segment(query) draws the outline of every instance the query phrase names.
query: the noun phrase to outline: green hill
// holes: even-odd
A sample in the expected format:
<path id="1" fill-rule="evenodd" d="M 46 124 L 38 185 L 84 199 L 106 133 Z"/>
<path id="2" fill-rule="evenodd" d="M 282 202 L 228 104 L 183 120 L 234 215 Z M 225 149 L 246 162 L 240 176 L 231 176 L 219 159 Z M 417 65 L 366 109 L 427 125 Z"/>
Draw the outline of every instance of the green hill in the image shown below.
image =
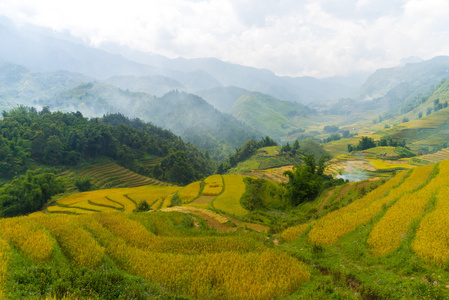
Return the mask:
<path id="1" fill-rule="evenodd" d="M 249 92 L 242 95 L 234 104 L 231 111 L 232 115 L 255 130 L 278 140 L 282 137 L 286 136 L 293 132 L 302 130 L 306 126 L 308 121 L 305 117 L 313 112 L 305 106 L 292 102 L 279 100 L 270 96 L 255 92 Z"/>

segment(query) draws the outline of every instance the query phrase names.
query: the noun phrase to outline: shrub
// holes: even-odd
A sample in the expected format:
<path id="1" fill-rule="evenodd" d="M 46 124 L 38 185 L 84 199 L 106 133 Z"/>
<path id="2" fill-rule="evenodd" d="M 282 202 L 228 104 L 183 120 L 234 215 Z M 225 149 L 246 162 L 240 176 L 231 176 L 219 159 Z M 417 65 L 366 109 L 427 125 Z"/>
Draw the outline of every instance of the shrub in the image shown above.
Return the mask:
<path id="1" fill-rule="evenodd" d="M 92 183 L 89 178 L 77 178 L 74 183 L 74 184 L 79 191 L 82 192 L 89 191 L 91 188 L 92 190 Z"/>

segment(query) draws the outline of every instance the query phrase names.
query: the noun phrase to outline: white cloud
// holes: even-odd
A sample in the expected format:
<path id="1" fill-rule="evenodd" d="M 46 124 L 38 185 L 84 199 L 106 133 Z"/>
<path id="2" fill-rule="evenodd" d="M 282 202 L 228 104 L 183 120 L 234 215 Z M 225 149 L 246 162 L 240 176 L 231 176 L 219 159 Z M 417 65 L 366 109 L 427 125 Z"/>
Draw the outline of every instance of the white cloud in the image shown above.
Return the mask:
<path id="1" fill-rule="evenodd" d="M 397 0 L 393 1 L 351 0 L 334 1 L 330 0 L 305 1 L 289 0 L 223 0 L 193 1 L 179 0 L 149 1 L 138 0 L 116 1 L 82 0 L 73 1 L 41 0 L 0 0 L 0 13 L 16 21 L 51 28 L 58 31 L 67 31 L 93 45 L 97 46 L 104 42 L 120 43 L 141 51 L 146 51 L 173 57 L 215 57 L 224 60 L 260 68 L 267 68 L 281 75 L 301 76 L 306 75 L 321 77 L 392 66 L 399 63 L 402 58 L 410 56 L 420 56 L 426 58 L 449 53 L 449 8 L 446 0 Z"/>

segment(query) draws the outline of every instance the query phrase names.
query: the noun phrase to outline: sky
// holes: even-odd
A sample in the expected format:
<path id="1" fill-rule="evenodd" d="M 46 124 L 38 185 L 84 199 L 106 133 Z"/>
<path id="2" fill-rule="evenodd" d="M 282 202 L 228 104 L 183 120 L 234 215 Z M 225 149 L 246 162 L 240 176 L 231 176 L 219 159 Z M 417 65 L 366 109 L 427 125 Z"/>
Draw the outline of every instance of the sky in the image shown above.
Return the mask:
<path id="1" fill-rule="evenodd" d="M 371 72 L 379 68 L 398 66 L 403 58 L 414 57 L 428 59 L 440 55 L 449 55 L 449 2 L 444 0 L 222 0 L 66 0 L 0 0 L 0 14 L 12 20 L 19 25 L 30 24 L 69 34 L 94 47 L 100 47 L 107 43 L 116 43 L 139 51 L 163 55 L 171 58 L 180 57 L 191 58 L 212 57 L 238 64 L 271 70 L 278 75 L 291 76 L 311 76 L 319 78 L 365 72 Z"/>

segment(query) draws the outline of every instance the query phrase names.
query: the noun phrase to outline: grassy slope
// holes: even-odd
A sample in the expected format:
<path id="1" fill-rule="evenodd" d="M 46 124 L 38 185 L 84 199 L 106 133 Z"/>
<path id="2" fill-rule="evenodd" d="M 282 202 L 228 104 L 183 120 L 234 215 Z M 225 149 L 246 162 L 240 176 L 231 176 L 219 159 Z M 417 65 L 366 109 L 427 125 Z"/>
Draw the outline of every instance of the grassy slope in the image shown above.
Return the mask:
<path id="1" fill-rule="evenodd" d="M 305 112 L 305 108 L 298 104 L 286 101 L 282 101 L 263 94 L 257 93 L 247 93 L 241 96 L 234 104 L 232 110 L 232 115 L 254 129 L 276 139 L 287 135 L 287 133 L 295 129 L 298 129 L 305 125 L 298 122 L 293 121 L 294 116 L 299 115 Z"/>
<path id="2" fill-rule="evenodd" d="M 418 151 L 421 147 L 436 148 L 441 147 L 441 145 L 449 140 L 449 107 L 432 113 L 430 115 L 426 115 L 427 108 L 434 108 L 434 100 L 439 99 L 440 103 L 444 103 L 445 101 L 449 101 L 449 80 L 447 80 L 434 91 L 427 101 L 422 104 L 408 113 L 373 126 L 373 129 L 377 129 L 377 134 L 384 136 L 387 135 L 400 140 L 405 140 L 412 151 Z M 402 118 L 407 118 L 411 121 L 402 124 Z M 418 117 L 419 112 L 422 112 L 423 116 L 420 120 Z M 382 128 L 388 125 L 392 128 Z"/>
<path id="3" fill-rule="evenodd" d="M 228 171 L 229 174 L 248 174 L 255 170 L 263 170 L 290 165 L 298 164 L 301 160 L 297 157 L 281 154 L 279 152 L 281 147 L 277 146 L 270 147 L 265 147 L 260 149 L 253 155 L 248 159 L 240 163 L 235 167 Z"/>

